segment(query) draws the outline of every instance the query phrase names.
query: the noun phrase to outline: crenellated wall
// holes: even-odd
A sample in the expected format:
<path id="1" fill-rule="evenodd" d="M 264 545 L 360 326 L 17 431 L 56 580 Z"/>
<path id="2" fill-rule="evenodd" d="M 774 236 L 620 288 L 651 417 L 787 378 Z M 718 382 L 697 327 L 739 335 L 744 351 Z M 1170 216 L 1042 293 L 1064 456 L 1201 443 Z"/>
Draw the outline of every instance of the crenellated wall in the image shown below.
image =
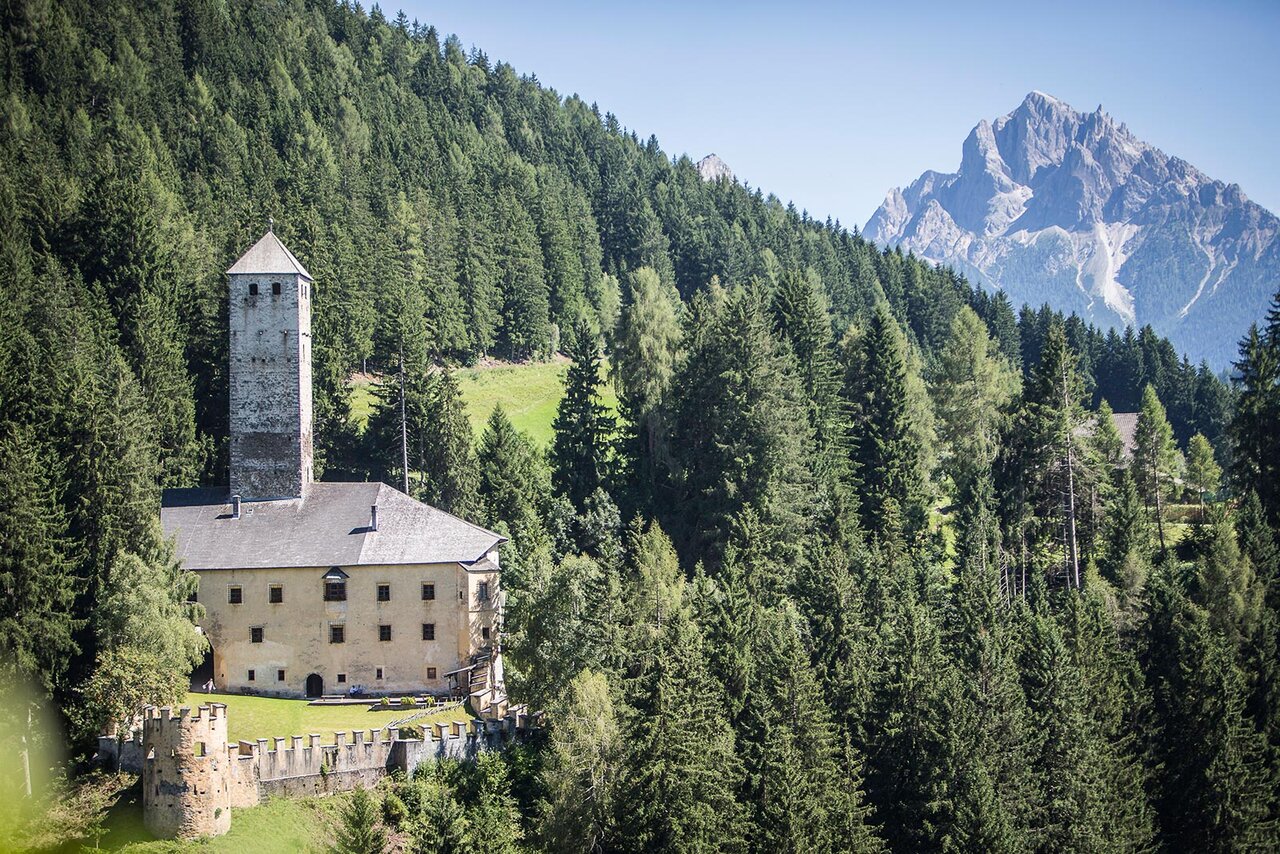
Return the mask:
<path id="1" fill-rule="evenodd" d="M 224 834 L 230 829 L 231 810 L 255 806 L 267 797 L 300 797 L 330 794 L 373 785 L 395 769 L 411 775 L 420 764 L 446 758 L 472 762 L 482 752 L 503 749 L 509 741 L 534 727 L 538 722 L 521 707 L 507 711 L 504 718 L 461 720 L 425 726 L 422 738 L 403 739 L 389 729 L 338 731 L 332 744 L 321 744 L 321 734 L 297 735 L 227 745 L 225 704 L 211 704 L 191 713 L 191 709 L 148 709 L 141 729 L 121 746 L 114 736 L 99 738 L 99 762 L 134 771 L 129 762 L 141 761 L 145 825 L 159 838 L 188 838 Z"/>

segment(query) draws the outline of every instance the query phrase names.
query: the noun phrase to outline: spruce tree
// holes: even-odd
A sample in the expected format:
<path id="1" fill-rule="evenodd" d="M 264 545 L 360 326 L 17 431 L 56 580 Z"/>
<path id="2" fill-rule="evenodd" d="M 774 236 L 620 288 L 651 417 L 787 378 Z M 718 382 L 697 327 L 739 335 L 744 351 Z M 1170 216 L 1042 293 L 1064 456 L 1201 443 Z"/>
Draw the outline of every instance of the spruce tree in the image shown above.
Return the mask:
<path id="1" fill-rule="evenodd" d="M 671 546 L 660 530 L 653 526 L 636 540 L 637 581 L 630 595 L 634 659 L 624 688 L 628 707 L 624 730 L 628 747 L 622 781 L 615 807 L 619 851 L 738 851 L 743 850 L 742 811 L 733 794 L 742 768 L 735 751 L 733 733 L 722 713 L 722 700 L 706 670 L 702 640 L 693 623 Z"/>
<path id="2" fill-rule="evenodd" d="M 1253 325 L 1240 345 L 1240 359 L 1234 363 L 1236 378 L 1233 382 L 1239 392 L 1229 430 L 1232 444 L 1231 478 L 1239 491 L 1255 491 L 1271 525 L 1280 528 L 1280 436 L 1275 425 L 1280 422 L 1280 293 L 1273 299 L 1265 330 Z"/>
<path id="3" fill-rule="evenodd" d="M 358 785 L 343 805 L 340 816 L 341 821 L 333 851 L 337 854 L 382 854 L 387 843 L 386 833 L 379 827 L 376 802 L 367 789 Z"/>
<path id="4" fill-rule="evenodd" d="M 1021 410 L 1014 428 L 1019 436 L 1021 456 L 1017 487 L 1026 492 L 1033 517 L 1031 552 L 1047 549 L 1056 556 L 1057 572 L 1069 586 L 1079 587 L 1083 578 L 1080 553 L 1079 511 L 1087 474 L 1081 427 L 1086 422 L 1082 404 L 1083 384 L 1077 369 L 1077 358 L 1068 345 L 1062 323 L 1054 322 L 1048 326 L 1040 352 L 1025 386 Z"/>
<path id="5" fill-rule="evenodd" d="M 922 481 L 921 458 L 923 451 L 914 433 L 908 400 L 907 352 L 905 340 L 887 305 L 882 303 L 876 307 L 860 340 L 848 354 L 844 387 L 852 408 L 852 435 L 854 470 L 859 484 L 860 507 L 864 528 L 876 536 L 891 539 L 920 532 L 926 521 L 925 486 Z M 906 523 L 901 530 L 892 530 L 891 521 L 897 517 Z"/>
<path id="6" fill-rule="evenodd" d="M 580 511 L 589 496 L 608 482 L 610 461 L 609 448 L 613 430 L 613 420 L 600 400 L 600 387 L 603 383 L 600 354 L 596 338 L 586 326 L 579 326 L 570 355 L 573 361 L 568 371 L 564 395 L 561 399 L 553 425 L 555 436 L 550 455 L 553 486 Z"/>

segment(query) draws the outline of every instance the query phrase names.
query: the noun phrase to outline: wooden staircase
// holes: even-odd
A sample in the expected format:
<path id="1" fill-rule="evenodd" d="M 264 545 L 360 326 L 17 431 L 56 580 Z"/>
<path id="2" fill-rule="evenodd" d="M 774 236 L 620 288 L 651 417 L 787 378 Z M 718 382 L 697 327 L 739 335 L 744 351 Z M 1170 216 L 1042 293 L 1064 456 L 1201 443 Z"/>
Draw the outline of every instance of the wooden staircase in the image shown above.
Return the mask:
<path id="1" fill-rule="evenodd" d="M 498 682 L 496 672 L 500 667 L 499 654 L 491 647 L 483 647 L 470 657 L 467 694 L 472 713 L 479 718 L 500 717 L 506 713 L 507 700 L 503 688 Z"/>

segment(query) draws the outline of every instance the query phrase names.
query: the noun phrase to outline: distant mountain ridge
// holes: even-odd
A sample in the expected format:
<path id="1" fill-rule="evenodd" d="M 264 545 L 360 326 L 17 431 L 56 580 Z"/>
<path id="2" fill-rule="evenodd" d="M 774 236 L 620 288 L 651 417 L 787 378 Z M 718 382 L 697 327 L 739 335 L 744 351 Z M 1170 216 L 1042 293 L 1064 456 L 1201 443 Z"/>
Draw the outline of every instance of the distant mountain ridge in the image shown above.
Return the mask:
<path id="1" fill-rule="evenodd" d="M 713 181 L 723 178 L 730 180 L 734 180 L 734 174 L 728 165 L 714 152 L 700 159 L 696 164 L 696 169 L 704 181 Z"/>
<path id="2" fill-rule="evenodd" d="M 1074 311 L 1104 326 L 1151 325 L 1195 361 L 1206 359 L 1216 368 L 1225 367 L 1236 354 L 1236 345 L 1250 323 L 1261 318 L 1280 278 L 1280 219 L 1245 196 L 1238 185 L 1213 180 L 1188 163 L 1143 142 L 1101 109 L 1084 114 L 1048 94 L 1032 91 L 1017 109 L 992 123 L 982 119 L 965 140 L 958 173 L 927 172 L 904 190 L 893 188 L 865 226 L 864 236 L 883 244 L 900 245 L 929 260 L 952 265 L 973 279 L 1007 292 L 1013 304 L 1046 302 L 1066 312 Z"/>

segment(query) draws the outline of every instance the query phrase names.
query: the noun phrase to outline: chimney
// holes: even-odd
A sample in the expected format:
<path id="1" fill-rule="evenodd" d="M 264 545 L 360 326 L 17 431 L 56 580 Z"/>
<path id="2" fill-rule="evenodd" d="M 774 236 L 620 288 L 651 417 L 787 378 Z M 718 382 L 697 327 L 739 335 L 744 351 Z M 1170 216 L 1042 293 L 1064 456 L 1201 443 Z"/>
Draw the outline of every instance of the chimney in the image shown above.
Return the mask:
<path id="1" fill-rule="evenodd" d="M 372 504 L 371 507 L 371 511 L 369 529 L 375 533 L 378 529 L 378 508 L 376 504 Z"/>
<path id="2" fill-rule="evenodd" d="M 231 502 L 232 506 L 231 517 L 233 519 L 239 519 L 241 516 L 241 496 L 237 494 L 232 496 Z"/>

